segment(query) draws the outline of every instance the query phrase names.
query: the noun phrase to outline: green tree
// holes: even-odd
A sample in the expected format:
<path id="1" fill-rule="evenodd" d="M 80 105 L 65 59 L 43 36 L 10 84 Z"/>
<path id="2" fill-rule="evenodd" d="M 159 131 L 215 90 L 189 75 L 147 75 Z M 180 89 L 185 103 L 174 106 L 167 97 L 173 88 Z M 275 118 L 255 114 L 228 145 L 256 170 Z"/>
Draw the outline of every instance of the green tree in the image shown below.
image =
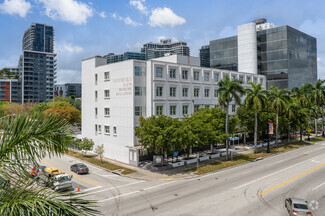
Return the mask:
<path id="1" fill-rule="evenodd" d="M 321 108 L 322 124 L 322 134 L 323 138 L 325 136 L 324 125 L 324 114 L 325 96 L 325 85 L 324 87 L 325 80 L 318 80 L 316 84 L 312 87 L 311 96 L 311 101 Z"/>
<path id="2" fill-rule="evenodd" d="M 0 79 L 17 79 L 19 78 L 17 73 L 15 72 L 9 72 L 11 71 L 7 68 L 4 68 L 0 70 Z"/>
<path id="3" fill-rule="evenodd" d="M 41 103 L 37 104 L 34 106 L 33 107 L 31 111 L 32 114 L 43 113 L 44 113 L 44 111 L 52 107 L 48 106 L 50 105 L 44 102 Z"/>
<path id="4" fill-rule="evenodd" d="M 19 115 L 0 119 L 0 127 L 3 132 L 0 139 L 0 173 L 10 180 L 10 187 L 0 186 L 0 215 L 14 216 L 18 215 L 22 216 L 39 215 L 49 216 L 52 215 L 61 215 L 80 216 L 93 215 L 98 212 L 92 208 L 93 202 L 75 197 L 76 194 L 68 193 L 64 195 L 53 192 L 37 185 L 35 180 L 31 180 L 26 177 L 31 164 L 35 164 L 46 155 L 53 156 L 59 156 L 68 150 L 68 146 L 72 141 L 69 124 L 65 121 L 59 118 L 52 116 Z"/>
<path id="5" fill-rule="evenodd" d="M 91 151 L 93 149 L 94 143 L 91 139 L 85 138 L 83 138 L 83 139 L 76 142 L 76 143 L 79 148 L 80 149 L 86 152 L 87 154 L 87 151 Z"/>
<path id="6" fill-rule="evenodd" d="M 257 153 L 257 147 L 258 129 L 258 112 L 262 110 L 262 109 L 265 105 L 266 101 L 266 96 L 267 92 L 266 90 L 262 90 L 262 88 L 261 84 L 256 85 L 252 82 L 250 82 L 251 86 L 251 88 L 246 89 L 246 97 L 244 103 L 245 103 L 245 107 L 254 111 L 254 116 L 255 120 L 254 127 L 254 141 L 255 153 Z"/>
<path id="7" fill-rule="evenodd" d="M 81 120 L 81 115 L 80 111 L 75 108 L 71 106 L 54 106 L 44 111 L 45 115 L 56 115 L 67 120 L 70 124 L 79 123 Z"/>
<path id="8" fill-rule="evenodd" d="M 276 87 L 272 86 L 271 91 L 270 90 L 268 99 L 270 102 L 270 106 L 273 111 L 275 111 L 276 115 L 276 122 L 275 126 L 276 126 L 275 130 L 276 138 L 275 142 L 276 146 L 278 145 L 279 129 L 279 113 L 281 114 L 285 111 L 286 107 L 286 104 L 289 98 L 288 99 L 288 94 L 287 90 L 284 89 L 280 90 Z"/>
<path id="9" fill-rule="evenodd" d="M 226 76 L 224 80 L 222 80 L 218 83 L 219 89 L 218 87 L 219 100 L 219 104 L 225 108 L 226 112 L 225 133 L 229 136 L 229 105 L 234 99 L 237 104 L 240 104 L 240 97 L 244 94 L 244 90 L 242 86 L 242 81 L 236 79 L 234 80 L 230 80 L 229 76 Z M 228 138 L 227 140 L 226 138 L 226 156 L 228 161 L 229 142 Z"/>
<path id="10" fill-rule="evenodd" d="M 103 159 L 104 151 L 104 144 L 100 144 L 102 145 L 98 145 L 95 149 L 95 153 L 100 157 L 100 161 L 103 162 L 102 159 Z"/>
<path id="11" fill-rule="evenodd" d="M 3 117 L 5 114 L 3 108 L 4 105 L 9 104 L 11 103 L 7 101 L 0 101 L 0 117 Z"/>

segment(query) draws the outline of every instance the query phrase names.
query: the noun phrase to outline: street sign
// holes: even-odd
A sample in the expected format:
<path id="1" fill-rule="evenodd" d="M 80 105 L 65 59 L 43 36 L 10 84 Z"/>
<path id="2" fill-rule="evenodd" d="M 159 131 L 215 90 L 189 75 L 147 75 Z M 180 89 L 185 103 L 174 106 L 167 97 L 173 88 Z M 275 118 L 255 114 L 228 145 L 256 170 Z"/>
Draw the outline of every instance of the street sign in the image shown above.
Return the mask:
<path id="1" fill-rule="evenodd" d="M 173 157 L 177 157 L 179 154 L 178 152 L 173 152 Z"/>
<path id="2" fill-rule="evenodd" d="M 273 127 L 273 123 L 269 123 L 269 134 L 273 134 L 274 132 Z"/>
<path id="3" fill-rule="evenodd" d="M 40 167 L 36 167 L 36 171 L 37 170 L 45 169 L 46 167 L 47 166 L 42 166 Z"/>
<path id="4" fill-rule="evenodd" d="M 311 129 L 309 128 L 307 130 L 309 134 L 311 131 Z"/>
<path id="5" fill-rule="evenodd" d="M 239 137 L 229 137 L 229 140 L 236 141 L 234 140 L 239 140 Z"/>

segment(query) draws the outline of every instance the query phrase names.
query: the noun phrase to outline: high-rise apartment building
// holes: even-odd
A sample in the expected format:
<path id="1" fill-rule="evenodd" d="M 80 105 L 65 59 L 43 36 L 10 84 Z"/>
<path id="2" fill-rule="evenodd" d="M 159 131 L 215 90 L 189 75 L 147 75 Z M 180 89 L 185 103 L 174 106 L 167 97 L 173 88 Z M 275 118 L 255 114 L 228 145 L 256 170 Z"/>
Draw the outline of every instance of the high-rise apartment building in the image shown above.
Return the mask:
<path id="1" fill-rule="evenodd" d="M 86 59 L 82 61 L 82 137 L 86 137 L 92 139 L 96 145 L 104 144 L 105 153 L 105 157 L 131 164 L 136 166 L 138 165 L 141 146 L 135 134 L 134 128 L 138 126 L 138 120 L 140 116 L 147 117 L 154 115 L 166 115 L 175 118 L 181 118 L 185 115 L 190 115 L 201 107 L 213 107 L 218 106 L 218 83 L 227 76 L 232 80 L 237 79 L 242 80 L 245 87 L 250 87 L 249 80 L 256 84 L 261 83 L 264 90 L 266 85 L 266 78 L 262 75 L 210 68 L 200 67 L 200 63 L 199 58 L 190 56 L 172 55 L 145 61 L 137 60 L 131 60 L 110 64 L 106 64 L 106 58 L 98 56 Z M 229 108 L 229 114 L 235 114 L 238 105 L 232 102 Z M 244 100 L 244 96 L 240 99 Z"/>
<path id="2" fill-rule="evenodd" d="M 105 56 L 103 56 L 107 58 L 107 64 L 118 62 L 131 59 L 141 60 L 145 60 L 145 55 L 144 53 L 136 52 L 125 52 L 124 54 L 120 54 L 116 55 L 113 53 L 109 53 L 109 54 Z"/>
<path id="3" fill-rule="evenodd" d="M 74 96 L 77 98 L 81 98 L 81 83 L 66 83 L 64 84 L 55 84 L 54 86 L 55 90 L 54 95 L 57 96 L 67 97 Z"/>
<path id="4" fill-rule="evenodd" d="M 210 41 L 210 67 L 264 75 L 267 77 L 267 88 L 274 86 L 281 88 L 291 89 L 295 87 L 299 87 L 305 83 L 315 84 L 317 80 L 317 55 L 316 38 L 291 27 L 287 25 L 277 27 L 271 23 L 267 23 L 265 19 L 260 19 L 250 23 L 238 26 L 238 35 L 236 36 Z M 199 55 L 204 57 L 203 52 L 206 51 L 202 48 Z M 207 62 L 206 56 L 200 61 Z"/>
<path id="5" fill-rule="evenodd" d="M 203 67 L 210 67 L 210 46 L 208 45 L 204 46 L 202 46 L 200 50 L 200 66 Z"/>
<path id="6" fill-rule="evenodd" d="M 19 81 L 20 83 L 19 98 L 21 102 L 26 102 L 28 101 L 37 103 L 52 100 L 54 95 L 54 86 L 56 75 L 56 62 L 54 50 L 54 31 L 53 26 L 45 25 L 47 24 L 32 23 L 30 27 L 25 31 L 22 42 L 22 48 L 23 52 L 19 61 Z"/>
<path id="7" fill-rule="evenodd" d="M 169 54 L 173 54 L 180 55 L 189 56 L 190 54 L 190 50 L 186 43 L 181 41 L 173 42 L 172 43 L 170 39 L 164 39 L 160 40 L 160 43 L 156 43 L 150 42 L 143 45 L 143 48 L 141 48 L 141 53 L 145 53 L 146 59 L 149 59 L 162 57 Z"/>

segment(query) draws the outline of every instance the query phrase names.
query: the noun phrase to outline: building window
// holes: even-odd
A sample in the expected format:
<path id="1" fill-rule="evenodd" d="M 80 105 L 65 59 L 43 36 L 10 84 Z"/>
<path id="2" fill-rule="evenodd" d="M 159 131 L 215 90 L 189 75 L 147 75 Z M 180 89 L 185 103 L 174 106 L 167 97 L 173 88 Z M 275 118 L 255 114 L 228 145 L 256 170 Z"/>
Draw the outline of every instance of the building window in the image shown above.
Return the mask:
<path id="1" fill-rule="evenodd" d="M 176 69 L 170 69 L 169 72 L 169 77 L 172 79 L 176 79 Z"/>
<path id="2" fill-rule="evenodd" d="M 135 116 L 141 116 L 142 114 L 142 107 L 140 106 L 135 106 Z"/>
<path id="3" fill-rule="evenodd" d="M 135 96 L 144 96 L 145 94 L 145 87 L 143 87 L 135 86 Z"/>
<path id="4" fill-rule="evenodd" d="M 264 82 L 263 78 L 260 78 L 260 82 L 263 86 L 263 80 Z"/>
<path id="5" fill-rule="evenodd" d="M 182 70 L 182 78 L 183 80 L 187 80 L 188 78 L 188 70 Z"/>
<path id="6" fill-rule="evenodd" d="M 97 85 L 98 81 L 98 74 L 95 74 L 95 85 Z"/>
<path id="7" fill-rule="evenodd" d="M 170 106 L 170 115 L 176 115 L 176 107 L 177 106 L 174 105 Z"/>
<path id="8" fill-rule="evenodd" d="M 199 109 L 199 105 L 194 105 L 194 112 L 197 112 Z"/>
<path id="9" fill-rule="evenodd" d="M 199 97 L 199 88 L 194 88 L 194 97 Z"/>
<path id="10" fill-rule="evenodd" d="M 110 135 L 110 126 L 104 126 L 105 130 L 105 134 L 108 135 Z"/>
<path id="11" fill-rule="evenodd" d="M 113 135 L 116 136 L 117 136 L 117 127 L 115 125 L 113 128 Z"/>
<path id="12" fill-rule="evenodd" d="M 110 90 L 104 90 L 104 94 L 105 98 L 110 98 Z"/>
<path id="13" fill-rule="evenodd" d="M 218 97 L 218 93 L 219 95 L 218 90 L 218 89 L 214 89 L 214 97 Z"/>
<path id="14" fill-rule="evenodd" d="M 206 82 L 210 81 L 209 80 L 210 73 L 208 72 L 204 72 L 204 81 Z"/>
<path id="15" fill-rule="evenodd" d="M 236 112 L 236 105 L 232 105 L 232 111 L 233 113 Z"/>
<path id="16" fill-rule="evenodd" d="M 95 91 L 95 101 L 97 101 L 98 97 L 98 93 L 99 92 Z"/>
<path id="17" fill-rule="evenodd" d="M 156 96 L 162 97 L 163 95 L 163 87 L 156 87 Z"/>
<path id="18" fill-rule="evenodd" d="M 239 79 L 242 83 L 244 81 L 244 77 L 243 76 L 239 76 Z"/>
<path id="19" fill-rule="evenodd" d="M 236 75 L 232 75 L 232 80 L 235 80 L 236 79 Z"/>
<path id="20" fill-rule="evenodd" d="M 199 81 L 199 71 L 194 71 L 194 75 L 193 73 L 194 77 L 194 80 Z"/>
<path id="21" fill-rule="evenodd" d="M 252 79 L 254 80 L 254 84 L 257 84 L 257 78 L 255 77 Z"/>
<path id="22" fill-rule="evenodd" d="M 182 91 L 182 96 L 184 97 L 188 97 L 188 88 L 183 88 Z"/>
<path id="23" fill-rule="evenodd" d="M 135 65 L 134 70 L 135 76 L 143 76 L 144 74 L 143 69 L 142 71 L 142 67 L 136 66 Z"/>
<path id="24" fill-rule="evenodd" d="M 96 123 L 95 125 L 95 135 L 97 135 L 98 129 L 98 127 Z"/>
<path id="25" fill-rule="evenodd" d="M 163 76 L 163 68 L 161 67 L 156 67 L 155 73 L 156 75 L 156 77 L 162 78 Z"/>
<path id="26" fill-rule="evenodd" d="M 109 117 L 110 115 L 110 108 L 104 108 L 104 115 L 105 117 Z"/>
<path id="27" fill-rule="evenodd" d="M 110 73 L 109 72 L 105 72 L 104 74 L 105 78 L 104 76 L 105 79 L 103 80 L 108 81 L 110 80 Z"/>
<path id="28" fill-rule="evenodd" d="M 251 80 L 251 77 L 249 76 L 247 76 L 246 78 L 246 82 L 248 85 Z"/>
<path id="29" fill-rule="evenodd" d="M 101 134 L 101 125 L 98 125 L 98 133 Z"/>
<path id="30" fill-rule="evenodd" d="M 205 97 L 209 97 L 209 90 L 211 89 L 204 89 L 204 95 Z"/>
<path id="31" fill-rule="evenodd" d="M 214 74 L 214 82 L 218 82 L 219 80 L 219 75 L 216 71 Z"/>
<path id="32" fill-rule="evenodd" d="M 96 106 L 95 111 L 95 118 L 97 118 L 98 112 L 98 108 Z"/>
<path id="33" fill-rule="evenodd" d="M 183 115 L 187 115 L 188 113 L 188 105 L 183 105 L 182 110 Z"/>
<path id="34" fill-rule="evenodd" d="M 156 106 L 156 115 L 163 115 L 163 106 Z"/>
<path id="35" fill-rule="evenodd" d="M 170 97 L 176 97 L 176 87 L 170 87 Z"/>

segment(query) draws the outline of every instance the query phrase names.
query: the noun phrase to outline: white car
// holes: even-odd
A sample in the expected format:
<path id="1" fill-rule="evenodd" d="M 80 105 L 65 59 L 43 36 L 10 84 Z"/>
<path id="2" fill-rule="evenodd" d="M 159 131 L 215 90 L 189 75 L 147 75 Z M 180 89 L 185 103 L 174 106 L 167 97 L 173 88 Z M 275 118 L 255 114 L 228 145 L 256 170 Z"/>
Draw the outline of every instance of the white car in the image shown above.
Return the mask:
<path id="1" fill-rule="evenodd" d="M 303 200 L 304 199 L 292 198 L 287 198 L 285 201 L 285 206 L 287 210 L 289 215 L 292 216 L 308 215 L 308 216 L 312 215 L 311 211 L 309 210 L 307 201 Z"/>

